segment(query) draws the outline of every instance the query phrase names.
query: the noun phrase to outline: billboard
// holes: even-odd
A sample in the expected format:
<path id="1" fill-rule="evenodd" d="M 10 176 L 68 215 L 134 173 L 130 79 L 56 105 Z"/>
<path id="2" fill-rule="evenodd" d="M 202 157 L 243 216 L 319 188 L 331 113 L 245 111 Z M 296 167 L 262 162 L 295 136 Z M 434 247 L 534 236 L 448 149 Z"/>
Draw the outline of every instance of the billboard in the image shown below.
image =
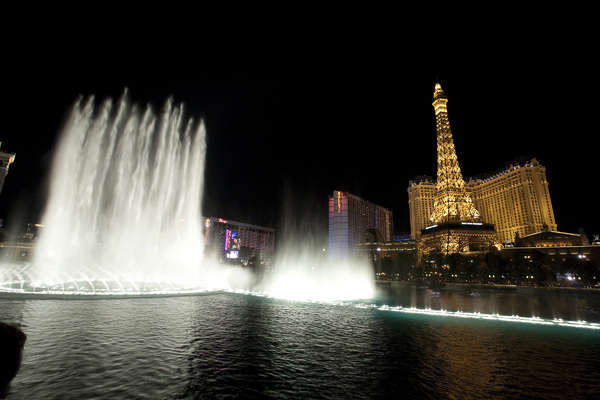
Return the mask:
<path id="1" fill-rule="evenodd" d="M 230 229 L 226 229 L 225 232 L 225 246 L 224 248 L 226 251 L 231 250 L 239 250 L 241 246 L 240 239 L 238 235 L 238 232 Z"/>

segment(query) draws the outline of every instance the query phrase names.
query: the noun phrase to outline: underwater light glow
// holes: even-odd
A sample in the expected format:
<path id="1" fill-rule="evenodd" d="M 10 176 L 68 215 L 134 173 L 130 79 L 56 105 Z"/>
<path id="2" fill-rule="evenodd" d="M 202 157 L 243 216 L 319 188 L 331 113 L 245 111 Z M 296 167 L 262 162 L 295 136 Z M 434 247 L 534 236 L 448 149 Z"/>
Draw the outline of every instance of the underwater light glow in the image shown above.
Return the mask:
<path id="1" fill-rule="evenodd" d="M 427 308 L 423 309 L 412 307 L 408 308 L 399 306 L 392 307 L 387 305 L 378 306 L 374 304 L 355 304 L 355 308 L 367 308 L 376 309 L 380 311 L 405 313 L 409 314 L 424 315 L 440 317 L 449 317 L 498 321 L 523 323 L 541 325 L 571 327 L 600 330 L 600 323 L 593 323 L 585 321 L 567 321 L 558 318 L 554 319 L 544 319 L 536 316 L 530 317 L 526 317 L 515 315 L 510 316 L 497 314 L 491 314 L 476 312 L 451 311 L 445 310 Z"/>

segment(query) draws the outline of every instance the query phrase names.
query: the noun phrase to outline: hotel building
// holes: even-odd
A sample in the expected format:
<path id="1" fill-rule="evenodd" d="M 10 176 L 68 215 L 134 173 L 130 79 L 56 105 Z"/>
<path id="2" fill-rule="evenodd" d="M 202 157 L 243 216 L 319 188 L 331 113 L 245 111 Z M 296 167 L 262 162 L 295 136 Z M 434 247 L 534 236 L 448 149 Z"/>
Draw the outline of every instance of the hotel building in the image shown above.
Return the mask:
<path id="1" fill-rule="evenodd" d="M 359 242 L 388 242 L 392 240 L 393 228 L 393 215 L 391 211 L 347 192 L 336 190 L 329 198 L 329 256 L 335 258 L 357 254 Z"/>
<path id="2" fill-rule="evenodd" d="M 256 257 L 261 261 L 269 264 L 273 261 L 275 242 L 275 229 L 218 218 L 212 217 L 204 219 L 204 225 L 205 243 L 206 251 L 215 255 L 219 260 L 237 263 L 247 263 L 251 258 Z"/>
<path id="3" fill-rule="evenodd" d="M 542 231 L 546 227 L 551 231 L 556 231 L 557 227 L 551 201 L 545 167 L 534 158 L 529 162 L 511 165 L 505 170 L 485 178 L 474 178 L 467 181 L 465 188 L 472 196 L 474 205 L 481 215 L 482 219 L 494 225 L 499 240 L 503 243 L 514 241 L 516 232 L 521 237 Z M 421 237 L 421 230 L 431 225 L 430 218 L 433 208 L 435 184 L 432 180 L 425 178 L 410 180 L 408 190 L 411 230 L 411 238 L 418 241 Z"/>
<path id="4" fill-rule="evenodd" d="M 432 225 L 430 221 L 433 212 L 435 192 L 435 182 L 431 177 L 423 176 L 410 181 L 409 182 L 408 192 L 410 217 L 411 239 L 419 241 L 421 237 L 421 231 L 426 227 Z"/>

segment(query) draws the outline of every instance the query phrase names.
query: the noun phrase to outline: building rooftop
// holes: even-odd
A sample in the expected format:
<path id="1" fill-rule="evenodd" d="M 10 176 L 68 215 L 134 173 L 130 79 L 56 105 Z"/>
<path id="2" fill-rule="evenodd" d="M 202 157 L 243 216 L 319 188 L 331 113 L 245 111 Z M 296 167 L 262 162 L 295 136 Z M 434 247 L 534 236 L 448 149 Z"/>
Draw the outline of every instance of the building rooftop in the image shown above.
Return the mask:
<path id="1" fill-rule="evenodd" d="M 275 232 L 275 230 L 276 229 L 267 227 L 256 225 L 240 222 L 231 220 L 227 220 L 222 218 L 214 217 L 204 217 L 209 219 L 214 223 L 218 223 L 234 225 L 240 226 L 253 229 L 268 231 Z"/>
<path id="2" fill-rule="evenodd" d="M 435 184 L 435 179 L 430 176 L 424 175 L 420 175 L 422 176 L 418 176 L 413 179 L 409 181 L 409 187 L 417 185 L 426 183 Z"/>
<path id="3" fill-rule="evenodd" d="M 359 196 L 353 194 L 343 190 L 334 190 L 341 193 L 345 193 L 347 197 L 352 197 L 369 204 L 375 207 L 381 208 L 391 213 L 392 211 L 389 209 L 385 207 L 372 202 L 372 201 L 364 199 Z M 333 198 L 333 196 L 329 196 L 329 198 Z"/>
<path id="4" fill-rule="evenodd" d="M 537 235 L 548 234 L 554 234 L 565 235 L 575 237 L 579 237 L 582 235 L 572 233 L 556 231 L 539 231 L 541 232 L 537 232 L 520 237 L 520 239 L 523 239 L 533 237 Z"/>
<path id="5" fill-rule="evenodd" d="M 476 183 L 487 182 L 518 169 L 523 168 L 540 167 L 544 168 L 542 164 L 535 158 L 528 160 L 523 159 L 510 162 L 506 167 L 495 172 L 482 174 L 467 178 L 465 181 L 467 184 L 472 183 Z M 424 184 L 435 184 L 436 180 L 430 176 L 422 175 L 423 176 L 418 176 L 411 180 L 409 180 L 409 187 Z"/>
<path id="6" fill-rule="evenodd" d="M 533 159 L 525 161 L 526 160 L 518 160 L 510 162 L 506 167 L 502 169 L 495 172 L 483 174 L 471 177 L 468 179 L 467 183 L 476 182 L 486 182 L 494 179 L 518 169 L 523 168 L 540 167 L 544 168 L 535 157 Z"/>

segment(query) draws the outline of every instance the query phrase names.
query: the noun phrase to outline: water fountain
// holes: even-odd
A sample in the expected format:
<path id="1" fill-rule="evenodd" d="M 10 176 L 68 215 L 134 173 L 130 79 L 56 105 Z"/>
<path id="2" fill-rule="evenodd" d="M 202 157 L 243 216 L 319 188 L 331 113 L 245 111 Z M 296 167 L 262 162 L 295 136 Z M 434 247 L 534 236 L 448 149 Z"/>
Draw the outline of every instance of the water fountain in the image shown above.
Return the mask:
<path id="1" fill-rule="evenodd" d="M 63 130 L 54 158 L 47 209 L 43 218 L 44 230 L 37 244 L 32 266 L 4 268 L 2 279 L 4 290 L 57 293 L 98 294 L 192 291 L 209 286 L 207 266 L 203 269 L 203 240 L 200 222 L 206 145 L 204 124 L 185 117 L 183 107 L 168 100 L 158 116 L 149 105 L 143 109 L 129 102 L 126 91 L 117 103 L 109 99 L 97 106 L 93 96 L 79 99 L 74 105 Z"/>

